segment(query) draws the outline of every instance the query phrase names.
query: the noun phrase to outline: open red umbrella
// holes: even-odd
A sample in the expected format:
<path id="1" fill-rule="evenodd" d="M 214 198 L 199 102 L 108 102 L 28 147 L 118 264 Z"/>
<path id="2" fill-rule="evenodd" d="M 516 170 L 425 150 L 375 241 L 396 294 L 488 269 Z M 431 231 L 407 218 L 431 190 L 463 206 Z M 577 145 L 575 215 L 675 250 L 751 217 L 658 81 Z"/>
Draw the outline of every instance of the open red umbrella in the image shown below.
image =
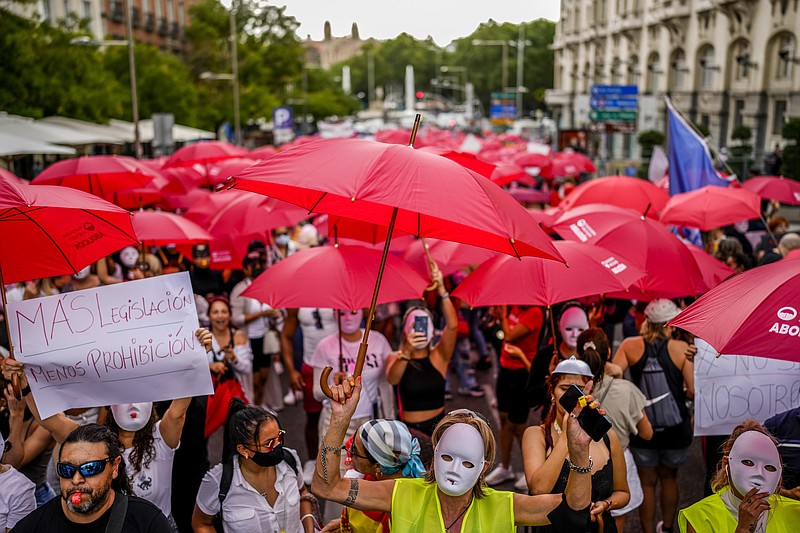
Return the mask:
<path id="1" fill-rule="evenodd" d="M 699 247 L 693 244 L 685 243 L 695 260 L 702 274 L 703 280 L 708 289 L 712 289 L 730 277 L 735 273 L 733 269 L 724 263 L 715 258 Z"/>
<path id="2" fill-rule="evenodd" d="M 248 157 L 252 159 L 261 160 L 266 159 L 271 156 L 278 152 L 278 150 L 275 146 L 269 145 L 265 145 L 258 147 L 251 150 Z"/>
<path id="3" fill-rule="evenodd" d="M 640 214 L 646 213 L 652 218 L 656 218 L 666 205 L 669 200 L 669 195 L 646 180 L 623 176 L 611 176 L 588 180 L 578 185 L 564 200 L 561 205 L 566 210 L 588 204 L 608 204 L 620 207 L 632 209 Z"/>
<path id="4" fill-rule="evenodd" d="M 729 279 L 710 291 L 684 310 L 669 324 L 686 330 L 709 343 L 719 353 L 763 357 L 800 362 L 800 320 L 798 314 L 800 307 L 800 258 L 785 258 L 779 261 L 753 269 Z"/>
<path id="5" fill-rule="evenodd" d="M 424 248 L 427 243 L 430 256 L 438 266 L 444 276 L 450 275 L 468 266 L 482 263 L 499 254 L 487 249 L 454 242 L 428 238 L 424 244 L 422 240 L 417 240 L 409 245 L 403 256 L 406 261 L 421 272 L 428 273 L 428 259 Z"/>
<path id="6" fill-rule="evenodd" d="M 552 228 L 565 239 L 599 245 L 625 257 L 634 265 L 644 270 L 647 275 L 633 285 L 632 289 L 639 289 L 638 299 L 643 300 L 662 297 L 675 297 L 698 294 L 707 290 L 698 267 L 687 247 L 661 223 L 643 216 L 631 210 L 608 205 L 588 204 L 567 211 L 556 220 Z"/>
<path id="7" fill-rule="evenodd" d="M 210 242 L 214 237 L 198 225 L 188 219 L 172 213 L 152 211 L 135 211 L 133 215 L 133 227 L 140 242 L 147 246 L 164 246 L 169 244 L 186 245 L 191 245 Z"/>
<path id="8" fill-rule="evenodd" d="M 256 162 L 256 160 L 248 158 L 242 158 L 238 159 L 230 159 L 209 165 L 206 174 L 206 182 L 213 187 L 225 182 L 230 177 L 239 173 Z"/>
<path id="9" fill-rule="evenodd" d="M 455 151 L 450 149 L 431 146 L 419 148 L 419 150 L 442 156 L 452 160 L 469 169 L 474 171 L 487 178 L 491 177 L 495 169 L 495 165 L 478 158 L 473 153 Z"/>
<path id="10" fill-rule="evenodd" d="M 160 192 L 154 189 L 146 187 L 130 189 L 117 191 L 113 193 L 105 195 L 106 200 L 114 204 L 127 210 L 133 210 L 151 206 L 163 201 L 164 195 Z"/>
<path id="11" fill-rule="evenodd" d="M 262 274 L 244 291 L 243 295 L 259 300 L 275 308 L 319 307 L 348 310 L 361 309 L 370 305 L 374 283 L 381 261 L 381 252 L 359 246 L 323 246 L 300 251 L 270 267 Z M 425 277 L 400 258 L 391 254 L 387 259 L 383 282 L 378 295 L 378 303 L 393 302 L 419 298 L 429 283 Z"/>
<path id="12" fill-rule="evenodd" d="M 598 246 L 567 241 L 558 241 L 553 244 L 566 260 L 566 264 L 526 256 L 520 260 L 506 256 L 496 256 L 483 263 L 459 284 L 453 295 L 466 301 L 472 306 L 507 305 L 526 305 L 549 306 L 563 301 L 616 291 L 623 291 L 646 274 L 620 255 Z"/>
<path id="13" fill-rule="evenodd" d="M 681 225 L 692 227 L 705 231 L 735 223 L 760 217 L 760 198 L 754 193 L 747 190 L 714 186 L 707 186 L 690 192 L 676 194 L 670 198 L 661 215 L 661 221 L 666 224 Z"/>
<path id="14" fill-rule="evenodd" d="M 580 172 L 592 173 L 596 172 L 596 168 L 592 160 L 587 156 L 579 152 L 571 151 L 557 152 L 553 157 L 553 163 L 555 164 L 560 163 L 576 165 Z"/>
<path id="15" fill-rule="evenodd" d="M 165 163 L 163 168 L 190 166 L 197 164 L 202 165 L 206 165 L 223 160 L 247 157 L 249 152 L 246 149 L 238 147 L 226 142 L 218 141 L 204 141 L 183 146 L 174 152 Z"/>
<path id="16" fill-rule="evenodd" d="M 514 163 L 522 167 L 533 167 L 543 169 L 552 165 L 553 161 L 552 157 L 548 154 L 535 153 L 531 152 L 525 152 L 514 158 Z"/>
<path id="17" fill-rule="evenodd" d="M 185 212 L 193 206 L 201 203 L 209 198 L 213 193 L 206 189 L 193 189 L 185 193 L 179 194 L 168 194 L 164 195 L 164 199 L 157 204 L 157 207 L 169 211 L 180 211 Z"/>
<path id="18" fill-rule="evenodd" d="M 490 178 L 493 182 L 500 186 L 507 185 L 515 181 L 528 185 L 535 185 L 536 183 L 535 179 L 525 171 L 523 167 L 516 163 L 508 162 L 498 163 Z"/>
<path id="19" fill-rule="evenodd" d="M 24 185 L 28 185 L 29 183 L 28 181 L 24 180 L 16 175 L 10 171 L 2 168 L 0 168 L 0 179 L 2 179 Z"/>
<path id="20" fill-rule="evenodd" d="M 133 158 L 125 156 L 86 156 L 77 158 L 61 160 L 44 169 L 32 182 L 33 185 L 58 185 L 88 192 L 103 197 L 117 191 L 146 186 L 158 173 L 140 164 Z"/>
<path id="21" fill-rule="evenodd" d="M 791 205 L 800 205 L 800 182 L 780 176 L 757 176 L 743 182 L 742 187 L 756 194 L 765 199 L 773 199 Z"/>

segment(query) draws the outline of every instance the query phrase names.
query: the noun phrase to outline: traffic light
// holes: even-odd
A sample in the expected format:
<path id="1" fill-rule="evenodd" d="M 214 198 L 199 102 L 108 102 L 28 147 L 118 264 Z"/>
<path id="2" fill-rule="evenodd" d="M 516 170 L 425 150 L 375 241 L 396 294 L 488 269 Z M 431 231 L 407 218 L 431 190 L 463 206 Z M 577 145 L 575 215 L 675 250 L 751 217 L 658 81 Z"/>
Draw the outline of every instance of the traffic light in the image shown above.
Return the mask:
<path id="1" fill-rule="evenodd" d="M 423 99 L 425 95 L 423 91 L 417 91 L 416 94 L 416 98 L 419 99 Z"/>

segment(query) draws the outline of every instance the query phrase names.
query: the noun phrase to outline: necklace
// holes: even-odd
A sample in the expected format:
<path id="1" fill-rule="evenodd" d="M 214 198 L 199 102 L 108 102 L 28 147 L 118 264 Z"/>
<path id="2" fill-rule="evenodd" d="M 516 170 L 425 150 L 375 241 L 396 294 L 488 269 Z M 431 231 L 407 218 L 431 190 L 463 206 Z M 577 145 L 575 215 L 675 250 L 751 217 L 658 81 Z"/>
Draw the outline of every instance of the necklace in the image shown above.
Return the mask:
<path id="1" fill-rule="evenodd" d="M 450 525 L 445 528 L 445 533 L 450 533 L 450 528 L 451 528 L 464 516 L 466 512 L 469 508 L 472 502 L 472 498 L 470 501 L 461 512 L 450 524 Z"/>
<path id="2" fill-rule="evenodd" d="M 560 426 L 557 421 L 553 421 L 553 426 L 557 434 L 560 435 L 562 434 L 562 430 Z"/>

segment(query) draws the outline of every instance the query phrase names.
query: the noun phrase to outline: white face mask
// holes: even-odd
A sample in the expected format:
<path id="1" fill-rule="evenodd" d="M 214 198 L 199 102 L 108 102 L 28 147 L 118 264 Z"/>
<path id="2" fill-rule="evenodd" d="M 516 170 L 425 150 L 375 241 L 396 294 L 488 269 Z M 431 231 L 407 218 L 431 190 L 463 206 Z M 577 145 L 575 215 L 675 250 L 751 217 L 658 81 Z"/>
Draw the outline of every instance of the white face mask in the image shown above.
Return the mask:
<path id="1" fill-rule="evenodd" d="M 124 248 L 120 252 L 120 261 L 125 267 L 129 268 L 133 268 L 136 264 L 139 257 L 139 253 L 137 249 L 133 247 L 129 246 Z"/>
<path id="2" fill-rule="evenodd" d="M 72 277 L 77 280 L 81 280 L 85 279 L 90 275 L 91 269 L 91 265 L 82 269 L 73 275 Z"/>
<path id="3" fill-rule="evenodd" d="M 115 421 L 120 428 L 127 431 L 137 431 L 143 428 L 147 424 L 150 419 L 153 405 L 151 401 L 144 403 L 135 403 L 112 405 L 111 410 Z"/>
<path id="4" fill-rule="evenodd" d="M 339 322 L 342 333 L 347 334 L 352 334 L 360 330 L 360 326 L 363 318 L 363 310 L 357 310 L 355 314 L 349 311 L 340 311 Z"/>
<path id="5" fill-rule="evenodd" d="M 586 314 L 581 308 L 573 307 L 566 310 L 562 315 L 559 321 L 559 330 L 562 339 L 565 344 L 572 349 L 576 348 L 578 336 L 584 331 L 589 328 L 588 319 Z"/>
<path id="6" fill-rule="evenodd" d="M 289 243 L 290 239 L 289 235 L 282 234 L 275 237 L 275 241 L 278 246 L 287 246 Z"/>
<path id="7" fill-rule="evenodd" d="M 773 494 L 778 490 L 782 469 L 780 458 L 777 448 L 771 439 L 766 435 L 757 431 L 747 431 L 739 436 L 735 441 L 728 457 L 730 478 L 731 483 L 741 496 L 746 495 L 752 488 L 758 488 L 758 492 Z"/>
<path id="8" fill-rule="evenodd" d="M 483 439 L 477 429 L 467 424 L 457 423 L 447 429 L 437 444 L 434 454 L 434 469 L 437 484 L 444 494 L 456 497 L 460 496 L 470 491 L 478 480 L 483 470 L 485 464 Z"/>
<path id="9" fill-rule="evenodd" d="M 413 329 L 415 321 L 415 317 L 419 316 L 423 316 L 427 317 L 427 322 L 426 341 L 424 345 L 414 347 L 419 349 L 424 348 L 431 343 L 434 331 L 432 316 L 426 311 L 422 309 L 416 309 L 409 313 L 404 324 L 404 334 L 407 336 Z"/>

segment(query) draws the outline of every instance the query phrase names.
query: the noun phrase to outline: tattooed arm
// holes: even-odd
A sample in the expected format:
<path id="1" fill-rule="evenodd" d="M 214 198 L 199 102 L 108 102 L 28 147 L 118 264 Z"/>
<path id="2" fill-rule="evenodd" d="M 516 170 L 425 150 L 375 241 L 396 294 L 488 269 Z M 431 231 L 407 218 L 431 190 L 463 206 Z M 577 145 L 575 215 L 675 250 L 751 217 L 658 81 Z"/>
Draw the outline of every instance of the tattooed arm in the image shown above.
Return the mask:
<path id="1" fill-rule="evenodd" d="M 351 479 L 342 479 L 340 475 L 340 461 L 343 450 L 342 444 L 351 419 L 359 400 L 361 389 L 361 378 L 354 380 L 352 375 L 348 375 L 341 385 L 332 386 L 333 399 L 331 401 L 331 421 L 318 455 L 316 468 L 311 488 L 312 492 L 318 497 L 337 502 L 358 509 L 391 512 L 392 495 L 394 484 L 394 480 L 370 481 Z"/>

